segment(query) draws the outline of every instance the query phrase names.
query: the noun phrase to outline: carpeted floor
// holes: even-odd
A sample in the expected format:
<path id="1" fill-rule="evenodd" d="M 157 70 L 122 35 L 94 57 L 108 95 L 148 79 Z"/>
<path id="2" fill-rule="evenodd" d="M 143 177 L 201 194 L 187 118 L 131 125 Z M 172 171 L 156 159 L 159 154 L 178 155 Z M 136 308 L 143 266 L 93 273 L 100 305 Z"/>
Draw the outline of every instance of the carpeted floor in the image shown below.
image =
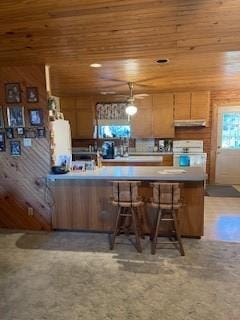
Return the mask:
<path id="1" fill-rule="evenodd" d="M 118 245 L 112 253 L 108 249 L 108 237 L 104 234 L 69 233 L 65 232 L 48 233 L 30 233 L 32 234 L 1 232 L 0 237 L 0 318 L 4 320 L 96 320 L 156 319 L 170 320 L 239 320 L 240 310 L 240 244 L 228 242 L 186 239 L 184 241 L 186 257 L 179 256 L 177 251 L 172 249 L 158 251 L 157 255 L 153 256 L 149 254 L 149 241 L 145 240 L 143 254 L 136 253 L 133 247 L 126 245 Z"/>
<path id="2" fill-rule="evenodd" d="M 240 193 L 237 188 L 233 187 L 235 186 L 225 185 L 207 185 L 206 187 L 205 194 L 206 196 L 215 197 L 240 197 Z"/>

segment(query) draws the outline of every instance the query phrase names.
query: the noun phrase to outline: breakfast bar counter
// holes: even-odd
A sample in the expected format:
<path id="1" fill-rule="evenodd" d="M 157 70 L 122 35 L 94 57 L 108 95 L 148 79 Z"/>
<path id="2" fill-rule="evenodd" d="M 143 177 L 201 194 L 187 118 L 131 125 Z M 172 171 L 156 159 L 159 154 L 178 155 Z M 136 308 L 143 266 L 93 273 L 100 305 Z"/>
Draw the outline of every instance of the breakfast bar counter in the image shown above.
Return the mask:
<path id="1" fill-rule="evenodd" d="M 143 215 L 141 215 L 147 219 L 143 219 L 144 229 L 146 234 L 150 233 L 151 223 L 154 217 L 155 211 L 147 204 L 152 195 L 152 189 L 150 185 L 151 181 L 174 182 L 180 182 L 183 186 L 183 191 L 184 205 L 181 211 L 180 218 L 180 222 L 183 236 L 194 237 L 200 238 L 203 234 L 204 208 L 204 182 L 205 176 L 202 168 L 192 167 L 181 168 L 167 167 L 114 167 L 104 167 L 91 171 L 80 172 L 76 171 L 61 175 L 48 174 L 48 183 L 51 189 L 54 200 L 53 218 L 52 223 L 54 229 L 110 232 L 114 224 L 116 208 L 112 206 L 111 202 L 112 186 L 111 181 L 116 180 L 137 180 L 141 181 L 139 192 L 146 204 Z"/>

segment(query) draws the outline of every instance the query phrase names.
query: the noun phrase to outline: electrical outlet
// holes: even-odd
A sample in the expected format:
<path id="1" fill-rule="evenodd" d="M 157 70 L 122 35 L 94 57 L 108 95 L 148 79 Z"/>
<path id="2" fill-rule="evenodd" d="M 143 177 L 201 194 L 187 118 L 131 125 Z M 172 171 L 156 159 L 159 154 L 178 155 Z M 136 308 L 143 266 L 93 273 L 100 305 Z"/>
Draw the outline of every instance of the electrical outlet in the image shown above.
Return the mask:
<path id="1" fill-rule="evenodd" d="M 28 216 L 33 216 L 33 208 L 32 207 L 28 207 Z"/>

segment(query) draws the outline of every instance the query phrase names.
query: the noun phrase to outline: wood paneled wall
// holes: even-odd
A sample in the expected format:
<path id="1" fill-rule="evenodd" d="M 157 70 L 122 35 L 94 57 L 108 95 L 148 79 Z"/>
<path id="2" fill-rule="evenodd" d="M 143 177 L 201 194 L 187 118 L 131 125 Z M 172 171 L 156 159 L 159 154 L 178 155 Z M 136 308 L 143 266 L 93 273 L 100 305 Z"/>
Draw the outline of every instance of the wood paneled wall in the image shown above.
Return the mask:
<path id="1" fill-rule="evenodd" d="M 51 210 L 49 201 L 46 198 L 46 177 L 50 168 L 50 151 L 48 135 L 47 129 L 47 137 L 32 139 L 32 147 L 23 147 L 23 138 L 15 138 L 15 140 L 20 140 L 22 153 L 19 157 L 10 156 L 9 144 L 10 140 L 6 139 L 6 152 L 0 152 L 0 227 L 20 229 L 47 230 L 51 230 Z M 44 126 L 48 129 L 47 104 L 47 95 L 45 85 L 45 72 L 44 65 L 36 65 L 25 67 L 4 67 L 0 68 L 0 104 L 4 107 L 5 127 L 7 126 L 6 115 L 6 109 L 7 105 L 5 102 L 4 83 L 19 82 L 21 87 L 22 97 L 22 101 L 21 105 L 25 107 L 25 119 L 26 127 L 29 127 L 29 119 L 27 110 L 33 108 L 42 108 L 44 112 Z M 39 95 L 39 103 L 27 103 L 26 98 L 26 86 L 34 86 L 38 87 Z M 33 208 L 33 215 L 29 215 L 28 208 Z"/>

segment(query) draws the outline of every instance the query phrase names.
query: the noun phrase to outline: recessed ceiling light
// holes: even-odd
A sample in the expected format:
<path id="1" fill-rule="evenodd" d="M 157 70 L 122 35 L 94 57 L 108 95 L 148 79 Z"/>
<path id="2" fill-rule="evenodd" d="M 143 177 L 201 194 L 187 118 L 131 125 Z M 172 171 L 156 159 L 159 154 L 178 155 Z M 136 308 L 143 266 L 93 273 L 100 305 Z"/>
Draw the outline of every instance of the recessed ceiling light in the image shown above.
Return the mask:
<path id="1" fill-rule="evenodd" d="M 169 63 L 169 59 L 167 59 L 163 58 L 165 59 L 160 59 L 156 61 L 158 64 L 165 64 Z"/>
<path id="2" fill-rule="evenodd" d="M 102 65 L 98 63 L 94 63 L 90 64 L 90 67 L 97 68 L 103 67 L 102 66 Z"/>

